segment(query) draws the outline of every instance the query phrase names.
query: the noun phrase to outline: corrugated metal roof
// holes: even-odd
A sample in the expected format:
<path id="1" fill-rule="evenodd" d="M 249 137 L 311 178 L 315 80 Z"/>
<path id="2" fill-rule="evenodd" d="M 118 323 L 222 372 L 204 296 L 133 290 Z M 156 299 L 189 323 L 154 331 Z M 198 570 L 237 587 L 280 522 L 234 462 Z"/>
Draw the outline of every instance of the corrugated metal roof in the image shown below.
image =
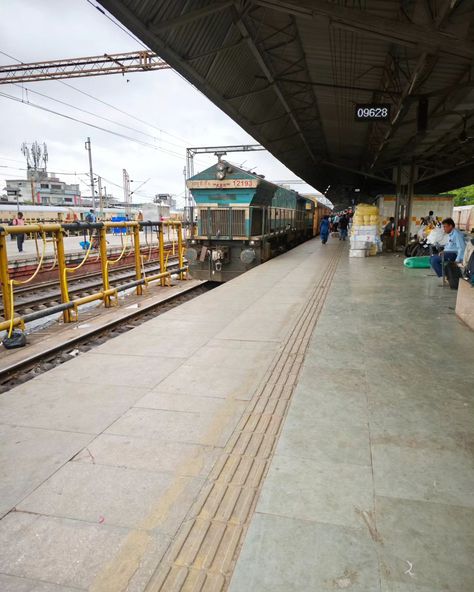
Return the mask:
<path id="1" fill-rule="evenodd" d="M 102 4 L 146 43 L 215 102 L 296 174 L 324 192 L 327 186 L 357 186 L 372 192 L 385 191 L 392 180 L 391 170 L 398 161 L 415 157 L 420 165 L 420 188 L 430 191 L 443 190 L 467 179 L 474 183 L 473 150 L 469 141 L 458 147 L 460 134 L 465 126 L 468 136 L 473 135 L 474 95 L 468 82 L 474 58 L 473 32 L 474 3 L 433 0 L 428 6 L 414 0 L 221 0 L 101 0 Z M 362 123 L 354 121 L 355 103 L 389 103 L 392 107 L 392 122 Z M 417 133 L 417 108 L 421 96 L 429 97 L 429 129 Z M 456 147 L 462 159 L 455 159 Z"/>

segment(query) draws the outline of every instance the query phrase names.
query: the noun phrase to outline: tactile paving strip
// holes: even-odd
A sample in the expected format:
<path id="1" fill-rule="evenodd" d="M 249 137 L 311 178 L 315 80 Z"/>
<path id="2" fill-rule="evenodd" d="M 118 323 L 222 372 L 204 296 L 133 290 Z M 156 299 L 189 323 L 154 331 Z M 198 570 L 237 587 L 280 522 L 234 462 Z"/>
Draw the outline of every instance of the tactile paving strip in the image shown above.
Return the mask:
<path id="1" fill-rule="evenodd" d="M 212 470 L 207 484 L 147 586 L 146 592 L 222 592 L 227 589 L 249 523 L 254 511 L 260 489 L 267 471 L 299 374 L 307 347 L 327 294 L 342 250 L 340 249 L 330 261 L 319 283 L 308 300 L 286 340 L 284 347 L 277 355 L 230 439 L 221 457 Z"/>

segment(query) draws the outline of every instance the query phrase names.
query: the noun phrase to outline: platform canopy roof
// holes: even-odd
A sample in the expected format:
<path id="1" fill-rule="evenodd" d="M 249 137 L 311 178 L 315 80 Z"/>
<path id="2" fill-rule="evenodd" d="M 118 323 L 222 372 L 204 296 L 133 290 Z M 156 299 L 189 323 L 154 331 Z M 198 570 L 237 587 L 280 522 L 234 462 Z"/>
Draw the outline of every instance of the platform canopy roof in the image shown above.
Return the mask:
<path id="1" fill-rule="evenodd" d="M 356 189 L 372 194 L 393 190 L 394 170 L 398 163 L 417 162 L 415 191 L 436 193 L 474 182 L 474 0 L 99 0 L 107 9 L 145 43 L 199 89 L 298 176 L 333 198 Z M 390 104 L 389 121 L 355 121 L 356 104 Z"/>

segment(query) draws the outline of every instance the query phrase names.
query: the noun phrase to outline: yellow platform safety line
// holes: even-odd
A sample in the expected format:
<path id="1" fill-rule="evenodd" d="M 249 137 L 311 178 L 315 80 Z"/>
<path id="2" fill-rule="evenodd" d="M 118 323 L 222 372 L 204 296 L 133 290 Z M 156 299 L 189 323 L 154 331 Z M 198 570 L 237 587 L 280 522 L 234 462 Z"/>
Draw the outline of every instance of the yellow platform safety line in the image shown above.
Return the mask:
<path id="1" fill-rule="evenodd" d="M 37 275 L 41 269 L 45 254 L 46 248 L 46 235 L 44 231 L 42 233 L 43 247 L 41 255 L 36 269 L 34 273 L 26 280 L 20 280 L 10 279 L 8 280 L 10 291 L 10 301 L 11 305 L 10 314 L 10 324 L 8 332 L 8 338 L 10 338 L 12 334 L 14 326 L 14 306 L 13 285 L 23 285 L 27 284 L 33 280 Z M 22 322 L 22 328 L 24 328 L 24 322 Z"/>

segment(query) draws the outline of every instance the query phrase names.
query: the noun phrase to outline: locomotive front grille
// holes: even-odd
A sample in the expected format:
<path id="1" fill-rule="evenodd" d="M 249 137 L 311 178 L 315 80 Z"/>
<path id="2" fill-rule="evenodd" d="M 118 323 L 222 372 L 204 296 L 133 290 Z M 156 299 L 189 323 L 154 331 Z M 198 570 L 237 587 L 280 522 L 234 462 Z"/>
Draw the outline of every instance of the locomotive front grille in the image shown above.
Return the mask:
<path id="1" fill-rule="evenodd" d="M 217 209 L 200 210 L 200 234 L 208 236 L 220 236 L 224 237 L 239 236 L 245 236 L 245 210 L 242 209 L 221 208 Z"/>

